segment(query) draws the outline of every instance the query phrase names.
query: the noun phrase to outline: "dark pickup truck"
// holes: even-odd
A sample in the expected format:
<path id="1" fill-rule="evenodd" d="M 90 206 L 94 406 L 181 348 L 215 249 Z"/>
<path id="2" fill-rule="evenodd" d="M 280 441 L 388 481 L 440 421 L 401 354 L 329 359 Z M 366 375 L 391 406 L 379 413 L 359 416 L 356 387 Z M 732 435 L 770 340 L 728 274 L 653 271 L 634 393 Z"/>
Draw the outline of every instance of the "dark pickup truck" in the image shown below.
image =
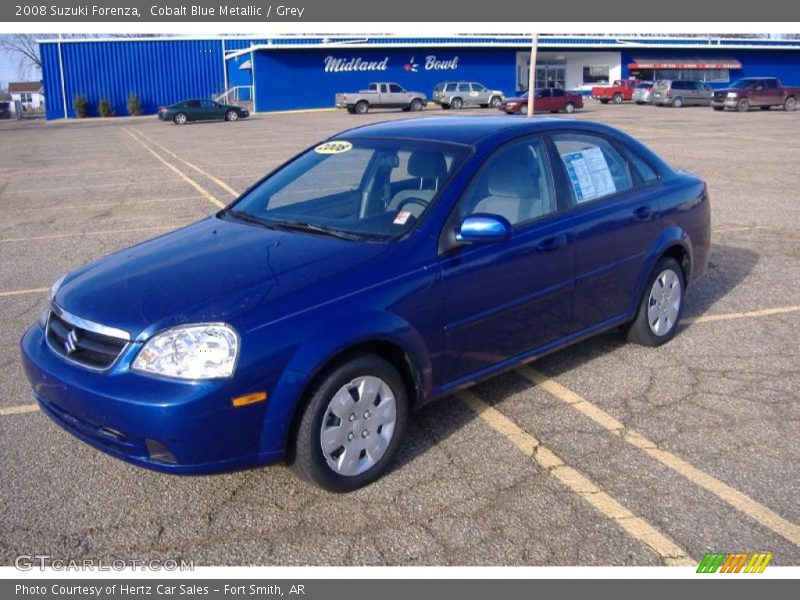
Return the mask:
<path id="1" fill-rule="evenodd" d="M 779 79 L 774 77 L 766 77 L 762 78 L 746 78 L 738 80 L 728 88 L 715 90 L 710 105 L 717 111 L 721 111 L 727 108 L 734 109 L 740 112 L 746 112 L 752 107 L 758 107 L 763 110 L 768 110 L 774 106 L 781 106 L 787 111 L 794 111 L 797 105 L 797 101 L 800 96 L 800 88 L 794 87 L 784 87 Z"/>

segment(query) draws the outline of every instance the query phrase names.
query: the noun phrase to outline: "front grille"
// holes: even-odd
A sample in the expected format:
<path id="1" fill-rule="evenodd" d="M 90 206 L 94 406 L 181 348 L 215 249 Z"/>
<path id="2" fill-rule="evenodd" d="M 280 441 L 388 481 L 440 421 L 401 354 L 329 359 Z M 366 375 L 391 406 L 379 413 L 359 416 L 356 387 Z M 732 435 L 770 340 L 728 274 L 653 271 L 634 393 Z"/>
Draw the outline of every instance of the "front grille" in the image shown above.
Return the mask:
<path id="1" fill-rule="evenodd" d="M 57 353 L 67 359 L 83 366 L 95 369 L 105 369 L 111 366 L 119 356 L 127 344 L 128 340 L 103 334 L 70 322 L 68 317 L 51 309 L 47 325 L 46 335 L 49 346 Z"/>
<path id="2" fill-rule="evenodd" d="M 727 93 L 725 92 L 715 92 L 713 96 L 714 100 L 724 100 L 726 97 Z"/>

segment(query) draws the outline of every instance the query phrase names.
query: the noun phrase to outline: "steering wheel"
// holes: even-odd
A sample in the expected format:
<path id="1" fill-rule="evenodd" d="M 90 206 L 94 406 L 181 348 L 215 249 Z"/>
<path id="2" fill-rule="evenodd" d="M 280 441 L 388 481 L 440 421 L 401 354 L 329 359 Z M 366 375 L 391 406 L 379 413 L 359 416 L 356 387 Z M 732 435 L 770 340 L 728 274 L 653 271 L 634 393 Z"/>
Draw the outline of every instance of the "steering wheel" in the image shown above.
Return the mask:
<path id="1" fill-rule="evenodd" d="M 420 198 L 414 197 L 408 197 L 401 202 L 398 206 L 397 210 L 402 211 L 406 205 L 410 204 L 414 204 L 420 206 L 425 210 L 430 203 Z"/>

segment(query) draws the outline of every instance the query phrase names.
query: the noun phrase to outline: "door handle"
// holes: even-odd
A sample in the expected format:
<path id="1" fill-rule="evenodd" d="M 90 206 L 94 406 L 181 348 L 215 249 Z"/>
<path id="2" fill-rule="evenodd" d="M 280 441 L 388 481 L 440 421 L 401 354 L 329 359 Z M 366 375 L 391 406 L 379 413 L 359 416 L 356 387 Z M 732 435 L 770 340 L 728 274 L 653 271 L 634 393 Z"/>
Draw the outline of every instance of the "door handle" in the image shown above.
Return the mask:
<path id="1" fill-rule="evenodd" d="M 648 220 L 653 217 L 654 212 L 651 206 L 645 205 L 638 208 L 634 210 L 634 218 L 638 221 L 644 221 Z"/>
<path id="2" fill-rule="evenodd" d="M 558 250 L 564 248 L 568 243 L 568 238 L 567 234 L 560 234 L 542 241 L 536 248 L 538 252 L 549 252 Z"/>

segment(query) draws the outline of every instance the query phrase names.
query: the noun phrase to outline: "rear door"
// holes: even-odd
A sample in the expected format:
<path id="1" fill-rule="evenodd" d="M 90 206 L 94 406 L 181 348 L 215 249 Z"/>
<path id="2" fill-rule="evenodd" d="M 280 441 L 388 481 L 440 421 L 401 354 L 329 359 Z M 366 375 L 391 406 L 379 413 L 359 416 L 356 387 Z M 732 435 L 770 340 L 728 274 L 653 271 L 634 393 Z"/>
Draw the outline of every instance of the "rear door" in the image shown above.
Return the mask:
<path id="1" fill-rule="evenodd" d="M 702 82 L 696 81 L 698 82 L 694 82 L 697 97 L 696 102 L 698 105 L 709 106 L 711 98 L 713 94 L 713 90 L 709 86 Z"/>
<path id="2" fill-rule="evenodd" d="M 547 111 L 554 110 L 554 100 L 550 88 L 542 88 L 537 90 L 534 102 L 534 109 L 537 111 Z"/>
<path id="3" fill-rule="evenodd" d="M 763 105 L 768 106 L 777 105 L 782 103 L 782 92 L 777 79 L 774 78 L 764 79 L 765 95 L 765 99 Z"/>
<path id="4" fill-rule="evenodd" d="M 556 163 L 569 197 L 570 230 L 574 231 L 575 288 L 572 319 L 572 332 L 583 332 L 616 321 L 635 305 L 634 292 L 656 229 L 655 220 L 659 211 L 658 198 L 660 183 L 654 170 L 638 158 L 642 166 L 635 166 L 626 151 L 604 136 L 579 132 L 565 132 L 552 135 Z"/>
<path id="5" fill-rule="evenodd" d="M 554 88 L 551 90 L 552 98 L 552 106 L 551 110 L 564 110 L 566 103 L 566 99 L 565 90 L 558 88 Z"/>

